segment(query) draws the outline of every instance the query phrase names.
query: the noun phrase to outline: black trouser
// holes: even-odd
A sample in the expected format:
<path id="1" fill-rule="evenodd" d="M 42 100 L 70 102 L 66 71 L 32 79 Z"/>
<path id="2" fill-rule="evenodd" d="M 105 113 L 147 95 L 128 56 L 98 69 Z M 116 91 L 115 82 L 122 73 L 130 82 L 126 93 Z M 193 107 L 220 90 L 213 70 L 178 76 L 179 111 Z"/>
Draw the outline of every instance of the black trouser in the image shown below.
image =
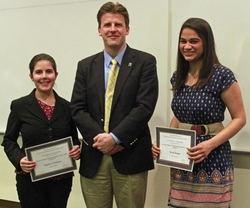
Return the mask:
<path id="1" fill-rule="evenodd" d="M 72 183 L 72 177 L 60 180 L 51 180 L 45 179 L 40 181 L 32 182 L 30 178 L 30 174 L 17 174 L 16 178 L 17 182 L 16 187 L 17 185 L 17 190 L 20 202 L 22 208 L 66 208 L 69 195 L 71 191 Z"/>

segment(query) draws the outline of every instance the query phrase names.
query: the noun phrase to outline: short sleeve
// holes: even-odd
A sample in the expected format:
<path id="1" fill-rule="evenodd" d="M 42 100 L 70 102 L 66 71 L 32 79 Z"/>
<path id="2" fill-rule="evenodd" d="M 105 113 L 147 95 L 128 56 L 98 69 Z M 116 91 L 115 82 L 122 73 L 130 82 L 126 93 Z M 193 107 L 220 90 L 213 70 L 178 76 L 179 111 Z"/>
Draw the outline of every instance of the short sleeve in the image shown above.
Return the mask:
<path id="1" fill-rule="evenodd" d="M 176 77 L 177 75 L 176 71 L 175 71 L 172 76 L 170 80 L 170 82 L 172 86 L 173 87 L 176 81 Z"/>
<path id="2" fill-rule="evenodd" d="M 215 82 L 221 86 L 217 86 L 220 88 L 221 92 L 222 92 L 229 87 L 230 87 L 233 82 L 237 82 L 236 78 L 235 77 L 233 72 L 228 68 L 223 66 L 218 66 L 220 67 L 216 68 L 215 79 L 218 79 L 219 81 L 220 82 Z"/>

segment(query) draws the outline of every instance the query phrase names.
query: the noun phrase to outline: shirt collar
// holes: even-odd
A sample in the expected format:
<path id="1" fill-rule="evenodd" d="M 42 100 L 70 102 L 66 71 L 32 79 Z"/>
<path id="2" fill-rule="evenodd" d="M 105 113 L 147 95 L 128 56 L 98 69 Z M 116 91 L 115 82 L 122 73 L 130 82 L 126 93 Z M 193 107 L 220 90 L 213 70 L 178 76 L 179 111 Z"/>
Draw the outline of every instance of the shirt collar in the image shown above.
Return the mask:
<path id="1" fill-rule="evenodd" d="M 109 67 L 110 63 L 111 65 L 111 60 L 113 59 L 104 49 L 104 63 L 106 67 Z M 122 50 L 115 58 L 117 61 L 119 66 L 121 65 L 122 59 L 126 50 L 127 46 L 127 43 L 124 48 Z"/>

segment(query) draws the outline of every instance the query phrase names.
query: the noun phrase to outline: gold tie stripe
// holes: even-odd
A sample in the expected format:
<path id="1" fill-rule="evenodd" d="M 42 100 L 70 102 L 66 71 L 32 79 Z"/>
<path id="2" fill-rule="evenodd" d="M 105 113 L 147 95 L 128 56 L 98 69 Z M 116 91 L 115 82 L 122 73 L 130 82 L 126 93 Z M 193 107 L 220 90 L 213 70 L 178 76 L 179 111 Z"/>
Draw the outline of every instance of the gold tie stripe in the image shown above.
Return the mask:
<path id="1" fill-rule="evenodd" d="M 104 127 L 104 131 L 108 133 L 109 131 L 109 125 L 111 110 L 112 103 L 113 97 L 116 81 L 118 74 L 119 71 L 117 67 L 117 62 L 114 58 L 111 62 L 112 62 L 112 66 L 110 71 L 109 74 L 107 86 L 106 91 L 105 108 L 105 112 Z"/>

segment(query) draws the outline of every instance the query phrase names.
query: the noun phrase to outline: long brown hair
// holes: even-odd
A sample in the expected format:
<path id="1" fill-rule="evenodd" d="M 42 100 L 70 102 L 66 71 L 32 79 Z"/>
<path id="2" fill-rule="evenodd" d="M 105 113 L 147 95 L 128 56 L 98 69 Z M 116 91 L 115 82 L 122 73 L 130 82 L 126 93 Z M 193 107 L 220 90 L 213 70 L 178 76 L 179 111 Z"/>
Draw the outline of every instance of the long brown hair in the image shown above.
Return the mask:
<path id="1" fill-rule="evenodd" d="M 202 58 L 203 58 L 202 66 L 199 73 L 198 81 L 195 85 L 195 88 L 201 88 L 207 84 L 211 79 L 213 73 L 213 69 L 214 65 L 220 65 L 220 63 L 217 57 L 215 49 L 215 45 L 213 33 L 211 28 L 207 21 L 203 19 L 199 18 L 190 18 L 184 22 L 181 28 L 179 35 L 178 43 L 177 64 L 177 71 L 176 69 L 177 76 L 176 81 L 172 89 L 172 90 L 176 90 L 181 88 L 181 87 L 185 82 L 186 78 L 188 74 L 189 66 L 189 62 L 185 60 L 179 49 L 179 43 L 180 39 L 183 29 L 188 28 L 189 28 L 195 31 L 202 40 L 203 42 L 204 50 Z"/>

